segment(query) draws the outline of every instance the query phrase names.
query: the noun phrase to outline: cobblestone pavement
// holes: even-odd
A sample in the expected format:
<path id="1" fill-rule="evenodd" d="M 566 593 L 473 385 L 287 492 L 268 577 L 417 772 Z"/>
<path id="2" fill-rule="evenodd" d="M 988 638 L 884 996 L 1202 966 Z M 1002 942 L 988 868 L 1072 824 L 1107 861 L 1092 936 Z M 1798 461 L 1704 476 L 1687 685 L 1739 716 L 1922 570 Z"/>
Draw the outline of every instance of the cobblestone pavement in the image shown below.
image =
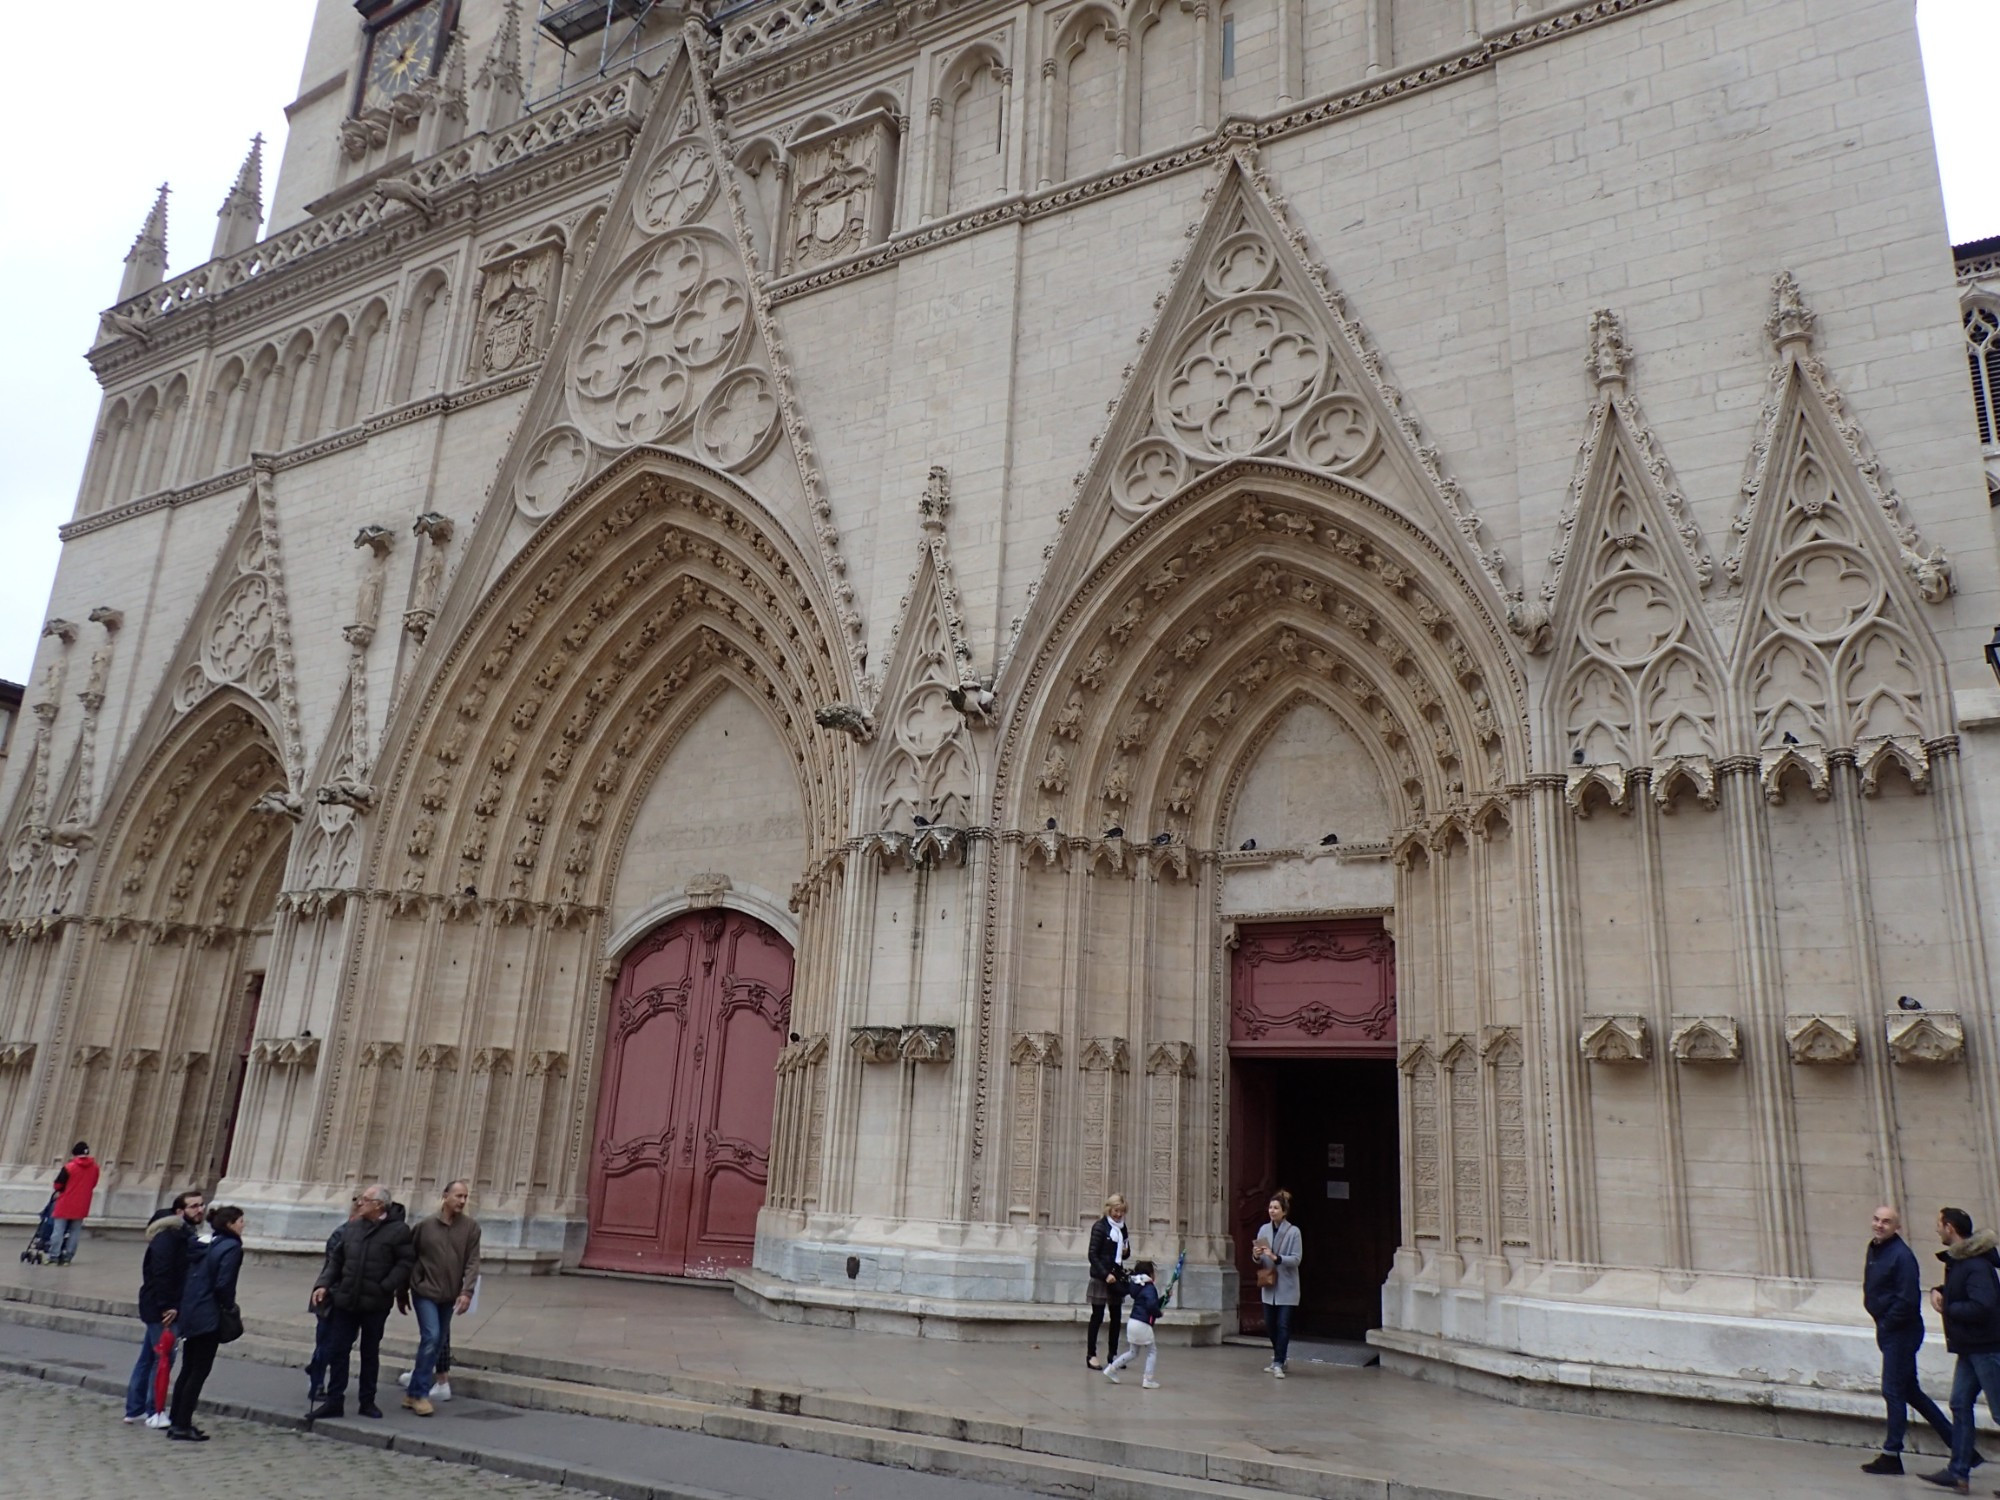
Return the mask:
<path id="1" fill-rule="evenodd" d="M 162 1432 L 120 1422 L 120 1402 L 76 1388 L 0 1373 L 0 1496 L 60 1496 L 65 1500 L 140 1500 L 153 1494 L 198 1494 L 206 1500 L 353 1500 L 358 1495 L 449 1500 L 477 1496 L 501 1496 L 516 1500 L 578 1500 L 578 1491 L 221 1417 L 200 1419 L 214 1441 L 206 1445 L 170 1444 Z"/>

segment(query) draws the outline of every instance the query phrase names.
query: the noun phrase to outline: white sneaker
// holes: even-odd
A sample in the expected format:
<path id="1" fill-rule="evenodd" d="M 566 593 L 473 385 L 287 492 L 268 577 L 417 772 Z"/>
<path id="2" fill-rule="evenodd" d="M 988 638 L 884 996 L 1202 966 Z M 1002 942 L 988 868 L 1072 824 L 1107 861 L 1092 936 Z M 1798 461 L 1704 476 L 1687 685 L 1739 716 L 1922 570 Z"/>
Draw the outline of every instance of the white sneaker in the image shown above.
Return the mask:
<path id="1" fill-rule="evenodd" d="M 160 1412 L 147 1416 L 144 1420 L 144 1426 L 153 1429 L 164 1429 L 170 1426 L 171 1421 L 169 1413 Z"/>
<path id="2" fill-rule="evenodd" d="M 439 1380 L 434 1384 L 430 1394 L 430 1398 L 434 1403 L 452 1400 L 452 1393 L 448 1380 Z"/>
<path id="3" fill-rule="evenodd" d="M 1142 1382 L 1142 1389 L 1155 1390 L 1160 1388 L 1160 1383 L 1152 1379 L 1144 1379 Z"/>
<path id="4" fill-rule="evenodd" d="M 124 1424 L 141 1424 L 145 1422 L 146 1418 L 144 1414 L 137 1415 L 126 1415 L 121 1418 Z"/>
<path id="5" fill-rule="evenodd" d="M 1272 1373 L 1276 1378 L 1281 1379 L 1287 1378 L 1285 1368 L 1281 1365 L 1277 1365 L 1272 1367 Z"/>
<path id="6" fill-rule="evenodd" d="M 397 1383 L 399 1387 L 406 1388 L 408 1387 L 413 1377 L 413 1371 L 405 1371 L 397 1376 Z"/>
<path id="7" fill-rule="evenodd" d="M 1275 1363 L 1267 1363 L 1267 1365 L 1261 1368 L 1261 1373 L 1275 1373 L 1278 1368 Z"/>
<path id="8" fill-rule="evenodd" d="M 1119 1383 L 1119 1378 L 1116 1371 L 1108 1367 L 1101 1372 L 1109 1382 L 1115 1384 Z"/>

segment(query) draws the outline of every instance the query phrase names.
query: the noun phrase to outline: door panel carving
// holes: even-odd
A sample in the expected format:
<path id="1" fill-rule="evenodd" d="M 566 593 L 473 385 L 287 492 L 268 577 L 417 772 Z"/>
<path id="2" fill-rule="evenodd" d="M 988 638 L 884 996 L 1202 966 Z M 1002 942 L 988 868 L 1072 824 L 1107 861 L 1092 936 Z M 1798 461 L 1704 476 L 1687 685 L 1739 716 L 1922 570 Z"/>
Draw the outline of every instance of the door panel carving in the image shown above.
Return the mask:
<path id="1" fill-rule="evenodd" d="M 776 1058 L 788 1031 L 793 958 L 789 945 L 767 926 L 739 912 L 709 911 L 678 917 L 643 940 L 625 959 L 612 995 L 610 1034 L 590 1175 L 590 1233 L 583 1263 L 589 1267 L 720 1278 L 732 1267 L 748 1265 L 768 1172 Z"/>
<path id="2" fill-rule="evenodd" d="M 1379 918 L 1244 927 L 1231 964 L 1231 1052 L 1238 1055 L 1393 1057 L 1396 1051 L 1394 945 Z"/>

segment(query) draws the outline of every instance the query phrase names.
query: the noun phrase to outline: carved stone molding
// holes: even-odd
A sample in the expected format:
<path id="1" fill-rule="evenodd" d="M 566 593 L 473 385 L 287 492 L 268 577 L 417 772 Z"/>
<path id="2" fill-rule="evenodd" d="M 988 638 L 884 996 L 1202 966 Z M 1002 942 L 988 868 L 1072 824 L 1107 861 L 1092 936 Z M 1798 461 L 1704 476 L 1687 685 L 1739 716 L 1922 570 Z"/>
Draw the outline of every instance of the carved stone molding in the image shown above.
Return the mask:
<path id="1" fill-rule="evenodd" d="M 1009 1060 L 1018 1065 L 1057 1067 L 1061 1064 L 1062 1045 L 1060 1036 L 1051 1032 L 1016 1033 L 1009 1050 Z"/>
<path id="2" fill-rule="evenodd" d="M 526 1073 L 530 1078 L 541 1077 L 561 1077 L 566 1074 L 568 1066 L 568 1052 L 557 1050 L 542 1050 L 530 1054 Z"/>
<path id="3" fill-rule="evenodd" d="M 421 1072 L 453 1072 L 457 1070 L 459 1051 L 457 1047 L 449 1044 L 429 1044 L 419 1049 L 416 1061 L 417 1069 Z"/>
<path id="4" fill-rule="evenodd" d="M 24 1068 L 31 1064 L 37 1049 L 37 1042 L 26 1040 L 0 1043 L 0 1069 Z"/>
<path id="5" fill-rule="evenodd" d="M 251 1060 L 273 1068 L 300 1068 L 314 1065 L 319 1054 L 322 1039 L 307 1035 L 288 1038 L 262 1038 L 253 1043 L 250 1052 Z"/>
<path id="6" fill-rule="evenodd" d="M 1670 1039 L 1670 1051 L 1677 1060 L 1686 1063 L 1716 1063 L 1741 1061 L 1742 1045 L 1737 1019 L 1729 1016 L 1691 1016 L 1677 1015 L 1672 1018 L 1673 1027 Z"/>
<path id="7" fill-rule="evenodd" d="M 955 1033 L 952 1027 L 932 1025 L 915 1025 L 902 1028 L 900 1051 L 903 1060 L 919 1064 L 944 1064 L 952 1061 L 955 1051 Z"/>
<path id="8" fill-rule="evenodd" d="M 1788 1052 L 1793 1063 L 1801 1065 L 1851 1065 L 1859 1062 L 1861 1053 L 1859 1029 L 1851 1015 L 1834 1013 L 1797 1013 L 1786 1016 L 1785 1029 Z"/>
<path id="9" fill-rule="evenodd" d="M 1584 1015 L 1579 1040 L 1580 1053 L 1588 1061 L 1603 1063 L 1635 1063 L 1647 1061 L 1651 1055 L 1651 1040 L 1649 1027 L 1645 1018 L 1635 1014 Z"/>
<path id="10" fill-rule="evenodd" d="M 1955 1063 L 1965 1060 L 1965 1037 L 1962 1019 L 1956 1011 L 1894 1011 L 1885 1016 L 1886 1041 L 1893 1063 L 1920 1065 Z"/>
<path id="11" fill-rule="evenodd" d="M 856 1026 L 850 1031 L 849 1046 L 862 1063 L 893 1063 L 901 1060 L 902 1028 L 893 1026 Z"/>
<path id="12" fill-rule="evenodd" d="M 1150 1049 L 1147 1058 L 1147 1072 L 1151 1075 L 1171 1075 L 1190 1077 L 1195 1075 L 1197 1059 L 1194 1044 L 1184 1041 L 1170 1041 L 1157 1044 Z"/>
<path id="13" fill-rule="evenodd" d="M 400 1068 L 403 1055 L 402 1043 L 393 1041 L 375 1041 L 364 1044 L 358 1054 L 359 1065 L 365 1069 L 376 1068 L 381 1069 Z"/>
<path id="14" fill-rule="evenodd" d="M 1129 1070 L 1129 1048 L 1126 1038 L 1111 1036 L 1107 1037 L 1087 1037 L 1082 1040 L 1078 1065 L 1083 1071 L 1094 1071 L 1123 1073 Z"/>

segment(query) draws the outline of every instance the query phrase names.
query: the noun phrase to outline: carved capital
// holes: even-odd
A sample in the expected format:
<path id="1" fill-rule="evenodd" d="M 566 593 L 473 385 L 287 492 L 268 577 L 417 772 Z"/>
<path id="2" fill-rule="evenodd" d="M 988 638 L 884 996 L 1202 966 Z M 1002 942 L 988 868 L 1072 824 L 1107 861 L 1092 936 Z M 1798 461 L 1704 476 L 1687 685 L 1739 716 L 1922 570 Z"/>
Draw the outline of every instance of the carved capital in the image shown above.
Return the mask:
<path id="1" fill-rule="evenodd" d="M 849 1048 L 862 1063 L 893 1063 L 901 1060 L 902 1028 L 894 1026 L 858 1026 L 850 1029 Z"/>
<path id="2" fill-rule="evenodd" d="M 904 1060 L 920 1064 L 942 1064 L 951 1062 L 955 1052 L 955 1033 L 952 1027 L 933 1025 L 913 1025 L 902 1028 L 900 1055 Z"/>
<path id="3" fill-rule="evenodd" d="M 1786 1015 L 1785 1030 L 1788 1052 L 1793 1063 L 1801 1065 L 1851 1065 L 1859 1062 L 1861 1049 L 1858 1026 L 1850 1015 L 1827 1013 L 1799 1013 Z"/>
<path id="4" fill-rule="evenodd" d="M 1741 1038 L 1736 1018 L 1728 1016 L 1691 1016 L 1677 1015 L 1672 1018 L 1670 1052 L 1679 1061 L 1686 1063 L 1715 1063 L 1740 1061 L 1742 1056 Z"/>
<path id="5" fill-rule="evenodd" d="M 1965 1055 L 1965 1036 L 1961 1016 L 1954 1011 L 1889 1012 L 1885 1019 L 1885 1037 L 1892 1060 L 1897 1065 L 1932 1065 L 1962 1062 Z"/>
<path id="6" fill-rule="evenodd" d="M 1147 1058 L 1147 1071 L 1149 1075 L 1166 1075 L 1193 1077 L 1196 1071 L 1197 1057 L 1193 1044 L 1185 1041 L 1170 1041 L 1157 1044 L 1149 1050 Z"/>
<path id="7" fill-rule="evenodd" d="M 1010 1062 L 1024 1066 L 1059 1067 L 1061 1062 L 1061 1037 L 1051 1032 L 1029 1032 L 1015 1034 L 1008 1054 Z"/>
<path id="8" fill-rule="evenodd" d="M 1580 1052 L 1587 1061 L 1604 1063 L 1637 1063 L 1647 1061 L 1651 1053 L 1650 1031 L 1645 1017 L 1634 1014 L 1613 1014 L 1609 1015 L 1584 1015 L 1579 1039 Z"/>
<path id="9" fill-rule="evenodd" d="M 1115 1036 L 1083 1038 L 1078 1066 L 1085 1071 L 1100 1071 L 1122 1073 L 1129 1071 L 1129 1047 L 1126 1038 Z"/>

